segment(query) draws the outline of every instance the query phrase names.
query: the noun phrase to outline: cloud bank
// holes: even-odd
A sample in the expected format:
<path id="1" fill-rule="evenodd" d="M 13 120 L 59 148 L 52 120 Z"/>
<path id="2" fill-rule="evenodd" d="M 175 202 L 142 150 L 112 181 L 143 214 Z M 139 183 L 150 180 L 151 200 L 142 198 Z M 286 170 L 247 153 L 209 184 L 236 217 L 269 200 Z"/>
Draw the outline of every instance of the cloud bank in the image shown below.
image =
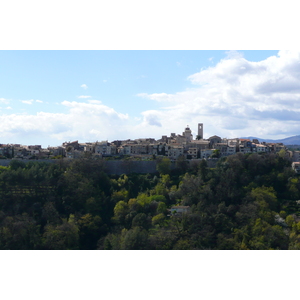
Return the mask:
<path id="1" fill-rule="evenodd" d="M 0 115 L 0 122 L 2 125 L 0 128 L 0 137 L 4 139 L 12 136 L 21 138 L 27 135 L 48 136 L 59 141 L 74 139 L 82 141 L 94 141 L 100 139 L 105 139 L 122 134 L 126 128 L 122 123 L 128 119 L 128 115 L 117 113 L 114 109 L 104 105 L 99 100 L 89 100 L 87 103 L 64 101 L 60 104 L 68 109 L 68 113 L 54 113 L 40 112 L 35 115 L 23 114 Z"/>

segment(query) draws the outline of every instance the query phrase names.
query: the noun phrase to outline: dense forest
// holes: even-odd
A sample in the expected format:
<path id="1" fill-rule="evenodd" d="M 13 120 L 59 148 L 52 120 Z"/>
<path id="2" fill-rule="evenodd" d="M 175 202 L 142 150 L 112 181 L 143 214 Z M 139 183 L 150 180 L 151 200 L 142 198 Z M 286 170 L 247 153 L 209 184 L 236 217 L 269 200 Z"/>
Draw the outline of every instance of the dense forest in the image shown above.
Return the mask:
<path id="1" fill-rule="evenodd" d="M 183 159 L 179 160 L 175 169 L 171 169 L 169 160 L 165 157 L 158 162 L 156 174 L 130 174 L 118 176 L 107 174 L 102 160 L 80 159 L 67 162 L 59 161 L 55 164 L 35 162 L 24 163 L 14 159 L 8 167 L 0 167 L 0 249 L 46 249 L 50 250 L 81 249 L 117 250 L 144 249 L 186 250 L 191 249 L 300 249 L 300 224 L 298 199 L 300 199 L 300 179 L 291 168 L 291 162 L 284 157 L 284 153 L 274 154 L 237 154 L 219 160 L 215 168 L 209 168 L 205 160 L 189 163 Z M 170 208 L 177 205 L 190 206 L 189 213 L 170 213 Z"/>

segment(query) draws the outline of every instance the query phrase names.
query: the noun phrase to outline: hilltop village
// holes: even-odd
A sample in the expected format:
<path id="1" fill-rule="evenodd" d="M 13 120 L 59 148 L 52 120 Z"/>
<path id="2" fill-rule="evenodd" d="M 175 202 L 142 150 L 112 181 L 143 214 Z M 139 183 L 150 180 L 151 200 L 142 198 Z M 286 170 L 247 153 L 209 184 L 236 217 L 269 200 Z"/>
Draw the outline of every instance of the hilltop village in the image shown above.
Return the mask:
<path id="1" fill-rule="evenodd" d="M 203 123 L 199 123 L 197 134 L 194 139 L 191 130 L 188 125 L 182 134 L 171 133 L 170 136 L 163 135 L 161 139 L 148 138 L 131 140 L 118 140 L 110 142 L 106 141 L 89 143 L 79 143 L 78 141 L 68 142 L 64 142 L 61 146 L 44 148 L 39 145 L 0 144 L 0 158 L 39 159 L 51 159 L 64 158 L 68 159 L 83 158 L 120 158 L 129 156 L 134 158 L 151 159 L 161 156 L 165 156 L 172 160 L 176 160 L 180 157 L 187 159 L 210 159 L 224 157 L 238 153 L 253 153 L 270 152 L 277 153 L 281 150 L 287 148 L 281 143 L 268 143 L 264 142 L 260 143 L 256 138 L 252 140 L 248 139 L 235 138 L 231 139 L 224 138 L 214 135 L 205 140 L 203 137 Z M 300 151 L 286 151 L 286 156 L 295 162 L 300 162 Z"/>

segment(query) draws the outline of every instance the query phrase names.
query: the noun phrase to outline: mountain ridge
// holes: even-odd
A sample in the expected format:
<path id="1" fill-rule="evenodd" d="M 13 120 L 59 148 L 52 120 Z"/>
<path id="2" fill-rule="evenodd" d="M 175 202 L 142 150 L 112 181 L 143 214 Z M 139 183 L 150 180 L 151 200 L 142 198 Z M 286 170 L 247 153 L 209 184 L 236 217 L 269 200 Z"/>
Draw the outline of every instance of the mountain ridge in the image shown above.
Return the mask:
<path id="1" fill-rule="evenodd" d="M 256 139 L 260 142 L 277 143 L 282 143 L 286 145 L 300 145 L 300 135 L 295 135 L 297 136 L 287 137 L 288 138 L 274 140 L 270 139 L 259 138 L 250 136 L 251 137 L 241 137 L 239 138 L 254 140 L 252 139 Z"/>

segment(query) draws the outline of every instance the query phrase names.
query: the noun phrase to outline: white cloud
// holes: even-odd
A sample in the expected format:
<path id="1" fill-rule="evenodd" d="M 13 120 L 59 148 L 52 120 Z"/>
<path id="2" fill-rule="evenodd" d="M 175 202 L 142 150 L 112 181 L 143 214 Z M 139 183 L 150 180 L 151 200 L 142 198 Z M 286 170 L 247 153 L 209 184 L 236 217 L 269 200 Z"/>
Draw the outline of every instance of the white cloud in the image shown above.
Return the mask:
<path id="1" fill-rule="evenodd" d="M 31 105 L 34 101 L 33 99 L 29 100 L 22 100 L 21 102 L 25 104 Z"/>
<path id="2" fill-rule="evenodd" d="M 247 61 L 241 54 L 235 51 L 230 51 L 225 59 L 221 60 L 216 66 L 210 67 L 188 77 L 195 86 L 194 88 L 172 94 L 160 93 L 148 94 L 142 93 L 137 96 L 150 99 L 167 105 L 154 113 L 152 110 L 151 115 L 156 114 L 155 122 L 162 125 L 163 129 L 171 127 L 177 132 L 187 124 L 193 125 L 195 135 L 198 122 L 204 123 L 204 129 L 205 137 L 215 134 L 230 137 L 253 135 L 267 137 L 281 137 L 298 134 L 300 130 L 300 106 L 300 51 L 280 51 L 277 56 L 273 56 L 258 62 Z M 150 120 L 144 117 L 144 122 Z"/>
<path id="3" fill-rule="evenodd" d="M 13 109 L 10 107 L 6 107 L 6 109 L 11 110 L 9 109 Z"/>
<path id="4" fill-rule="evenodd" d="M 92 98 L 90 97 L 92 96 L 82 95 L 81 96 L 77 96 L 77 98 L 82 99 Z"/>
<path id="5" fill-rule="evenodd" d="M 147 99 L 155 100 L 159 102 L 164 102 L 168 101 L 172 102 L 175 96 L 170 94 L 162 93 L 146 94 L 148 93 L 140 93 L 136 95 L 143 98 L 149 98 Z"/>
<path id="6" fill-rule="evenodd" d="M 64 106 L 69 109 L 67 113 L 52 113 L 40 112 L 34 115 L 25 114 L 14 114 L 0 115 L 0 122 L 3 126 L 0 127 L 0 138 L 13 137 L 20 140 L 26 144 L 22 139 L 34 135 L 36 139 L 37 144 L 42 137 L 47 136 L 49 140 L 54 139 L 60 143 L 66 140 L 77 139 L 81 141 L 91 141 L 111 139 L 117 139 L 121 136 L 126 136 L 130 135 L 129 123 L 129 119 L 128 115 L 116 112 L 114 109 L 104 105 L 100 101 L 94 100 L 89 100 L 89 103 L 63 101 L 60 105 Z"/>
<path id="7" fill-rule="evenodd" d="M 82 89 L 87 89 L 89 87 L 85 84 L 82 84 L 80 87 L 84 88 Z"/>
<path id="8" fill-rule="evenodd" d="M 32 99 L 30 100 L 21 100 L 21 102 L 25 104 L 31 105 L 34 103 L 32 102 L 42 103 L 44 102 L 40 100 L 36 100 Z"/>
<path id="9" fill-rule="evenodd" d="M 8 104 L 9 102 L 9 100 L 4 98 L 0 98 L 0 103 L 3 103 Z"/>
<path id="10" fill-rule="evenodd" d="M 99 100 L 88 100 L 87 99 L 88 103 L 95 104 L 99 104 L 103 103 Z"/>

